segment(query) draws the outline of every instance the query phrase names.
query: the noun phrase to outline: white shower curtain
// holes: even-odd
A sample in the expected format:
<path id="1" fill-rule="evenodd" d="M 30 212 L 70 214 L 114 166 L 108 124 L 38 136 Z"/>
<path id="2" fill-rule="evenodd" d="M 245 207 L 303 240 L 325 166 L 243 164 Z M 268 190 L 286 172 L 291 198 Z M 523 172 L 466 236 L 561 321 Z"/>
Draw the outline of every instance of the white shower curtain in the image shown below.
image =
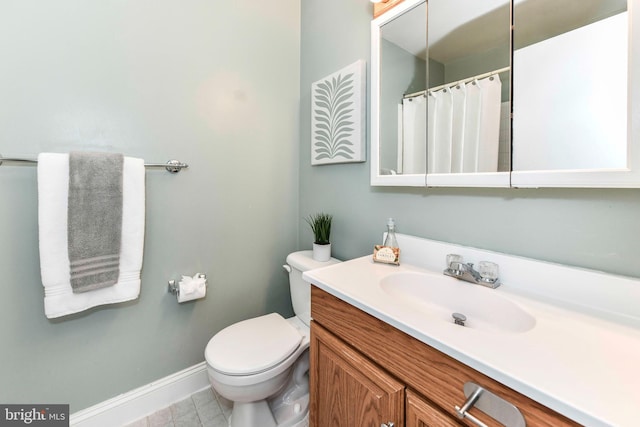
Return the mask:
<path id="1" fill-rule="evenodd" d="M 401 170 L 403 174 L 422 174 L 426 173 L 426 159 L 427 155 L 426 151 L 427 141 L 427 101 L 425 95 L 420 95 L 411 98 L 403 99 L 402 130 L 402 168 Z"/>
<path id="2" fill-rule="evenodd" d="M 466 87 L 463 83 L 451 88 L 452 100 L 452 137 L 451 148 L 452 152 L 451 157 L 451 173 L 459 173 L 463 171 L 463 155 L 465 128 L 466 105 Z"/>
<path id="3" fill-rule="evenodd" d="M 476 79 L 465 86 L 467 87 L 465 104 L 466 108 L 465 129 L 465 137 L 463 145 L 463 172 L 476 172 L 477 168 L 477 156 L 480 138 L 481 120 L 482 96 L 481 87 Z"/>
<path id="4" fill-rule="evenodd" d="M 429 145 L 433 147 L 433 168 L 428 171 L 430 173 L 451 173 L 451 153 L 453 117 L 453 100 L 449 88 L 445 88 L 432 93 L 435 98 L 435 104 L 436 104 L 433 130 L 429 133 L 434 139 L 428 141 Z M 434 114 L 430 111 L 429 114 Z"/>
<path id="5" fill-rule="evenodd" d="M 428 102 L 427 105 L 428 112 L 427 123 L 427 151 L 428 173 L 432 173 L 436 168 L 435 130 L 436 128 L 435 123 L 437 115 L 437 99 L 432 92 L 428 92 L 427 97 Z"/>
<path id="6" fill-rule="evenodd" d="M 501 82 L 497 74 L 484 79 L 472 81 L 466 84 L 460 84 L 449 88 L 447 87 L 429 94 L 428 111 L 428 173 L 497 172 L 498 168 L 501 91 Z"/>

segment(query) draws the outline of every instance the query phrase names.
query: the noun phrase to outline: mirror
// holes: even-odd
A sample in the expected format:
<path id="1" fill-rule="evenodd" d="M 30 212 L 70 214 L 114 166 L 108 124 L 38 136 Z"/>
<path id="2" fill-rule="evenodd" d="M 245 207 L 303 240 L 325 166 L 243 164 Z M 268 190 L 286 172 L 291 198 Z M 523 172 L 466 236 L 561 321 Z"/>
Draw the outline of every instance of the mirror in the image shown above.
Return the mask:
<path id="1" fill-rule="evenodd" d="M 497 187 L 640 187 L 640 120 L 631 120 L 640 116 L 640 80 L 632 78 L 640 73 L 640 12 L 640 0 L 428 0 L 406 0 L 372 22 L 371 83 L 371 185 Z M 477 107 L 490 99 L 492 104 Z"/>
<path id="2" fill-rule="evenodd" d="M 381 116 L 387 118 L 381 124 L 381 150 L 380 172 L 394 174 L 426 174 L 426 105 L 424 93 L 426 86 L 427 71 L 426 50 L 426 3 L 422 3 L 386 24 L 381 28 L 380 67 L 382 71 L 380 83 L 381 106 Z M 394 115 L 398 120 L 393 120 Z"/>
<path id="3" fill-rule="evenodd" d="M 428 109 L 428 168 L 427 185 L 509 186 L 511 135 L 510 137 L 511 89 L 511 5 L 509 0 L 429 0 L 428 42 L 429 72 Z"/>
<path id="4" fill-rule="evenodd" d="M 514 0 L 514 67 L 513 172 L 539 172 L 586 171 L 623 170 L 627 168 L 628 126 L 629 21 L 627 0 Z M 515 177 L 526 178 L 527 174 L 519 175 Z"/>
<path id="5" fill-rule="evenodd" d="M 427 57 L 426 53 L 427 3 L 423 1 L 405 1 L 372 23 L 372 90 L 371 104 L 372 108 L 372 181 L 382 185 L 407 185 L 424 186 L 426 170 L 426 98 L 424 94 L 427 87 Z"/>
<path id="6" fill-rule="evenodd" d="M 510 108 L 511 11 L 509 0 L 432 0 L 428 2 L 407 0 L 372 22 L 371 101 L 372 185 L 489 186 L 509 186 L 510 156 Z M 427 13 L 431 24 L 427 26 Z"/>

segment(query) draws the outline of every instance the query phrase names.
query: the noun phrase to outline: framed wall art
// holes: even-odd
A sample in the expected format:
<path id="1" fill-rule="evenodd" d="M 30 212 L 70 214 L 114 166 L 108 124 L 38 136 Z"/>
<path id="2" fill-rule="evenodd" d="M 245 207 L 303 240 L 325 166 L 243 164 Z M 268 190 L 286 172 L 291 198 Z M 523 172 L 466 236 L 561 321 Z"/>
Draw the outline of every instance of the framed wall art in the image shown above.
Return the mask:
<path id="1" fill-rule="evenodd" d="M 311 165 L 359 162 L 366 162 L 366 64 L 365 60 L 360 60 L 312 84 L 311 93 L 312 136 L 311 147 Z"/>

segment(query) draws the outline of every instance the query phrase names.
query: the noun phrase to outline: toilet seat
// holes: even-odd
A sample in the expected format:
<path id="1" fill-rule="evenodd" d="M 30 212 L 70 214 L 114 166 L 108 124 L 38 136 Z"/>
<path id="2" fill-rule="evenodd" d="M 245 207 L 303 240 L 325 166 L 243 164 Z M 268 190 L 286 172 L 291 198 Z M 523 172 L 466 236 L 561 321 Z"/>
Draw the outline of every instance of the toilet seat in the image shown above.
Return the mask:
<path id="1" fill-rule="evenodd" d="M 292 355 L 299 347 L 303 339 L 301 333 L 278 313 L 272 313 L 266 315 L 239 322 L 229 326 L 216 334 L 208 343 L 205 350 L 205 358 L 210 367 L 223 374 L 233 376 L 242 376 L 251 375 L 266 371 L 282 362 Z"/>

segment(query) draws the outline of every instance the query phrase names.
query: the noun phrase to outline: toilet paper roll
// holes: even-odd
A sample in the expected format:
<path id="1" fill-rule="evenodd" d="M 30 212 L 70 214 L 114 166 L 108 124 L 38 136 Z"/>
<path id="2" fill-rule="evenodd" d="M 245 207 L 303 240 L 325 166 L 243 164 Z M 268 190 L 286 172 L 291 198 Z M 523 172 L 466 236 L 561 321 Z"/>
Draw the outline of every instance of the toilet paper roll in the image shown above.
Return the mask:
<path id="1" fill-rule="evenodd" d="M 190 278 L 183 276 L 183 280 L 179 282 L 177 298 L 178 302 L 180 303 L 206 297 L 206 279 L 202 278 Z"/>

